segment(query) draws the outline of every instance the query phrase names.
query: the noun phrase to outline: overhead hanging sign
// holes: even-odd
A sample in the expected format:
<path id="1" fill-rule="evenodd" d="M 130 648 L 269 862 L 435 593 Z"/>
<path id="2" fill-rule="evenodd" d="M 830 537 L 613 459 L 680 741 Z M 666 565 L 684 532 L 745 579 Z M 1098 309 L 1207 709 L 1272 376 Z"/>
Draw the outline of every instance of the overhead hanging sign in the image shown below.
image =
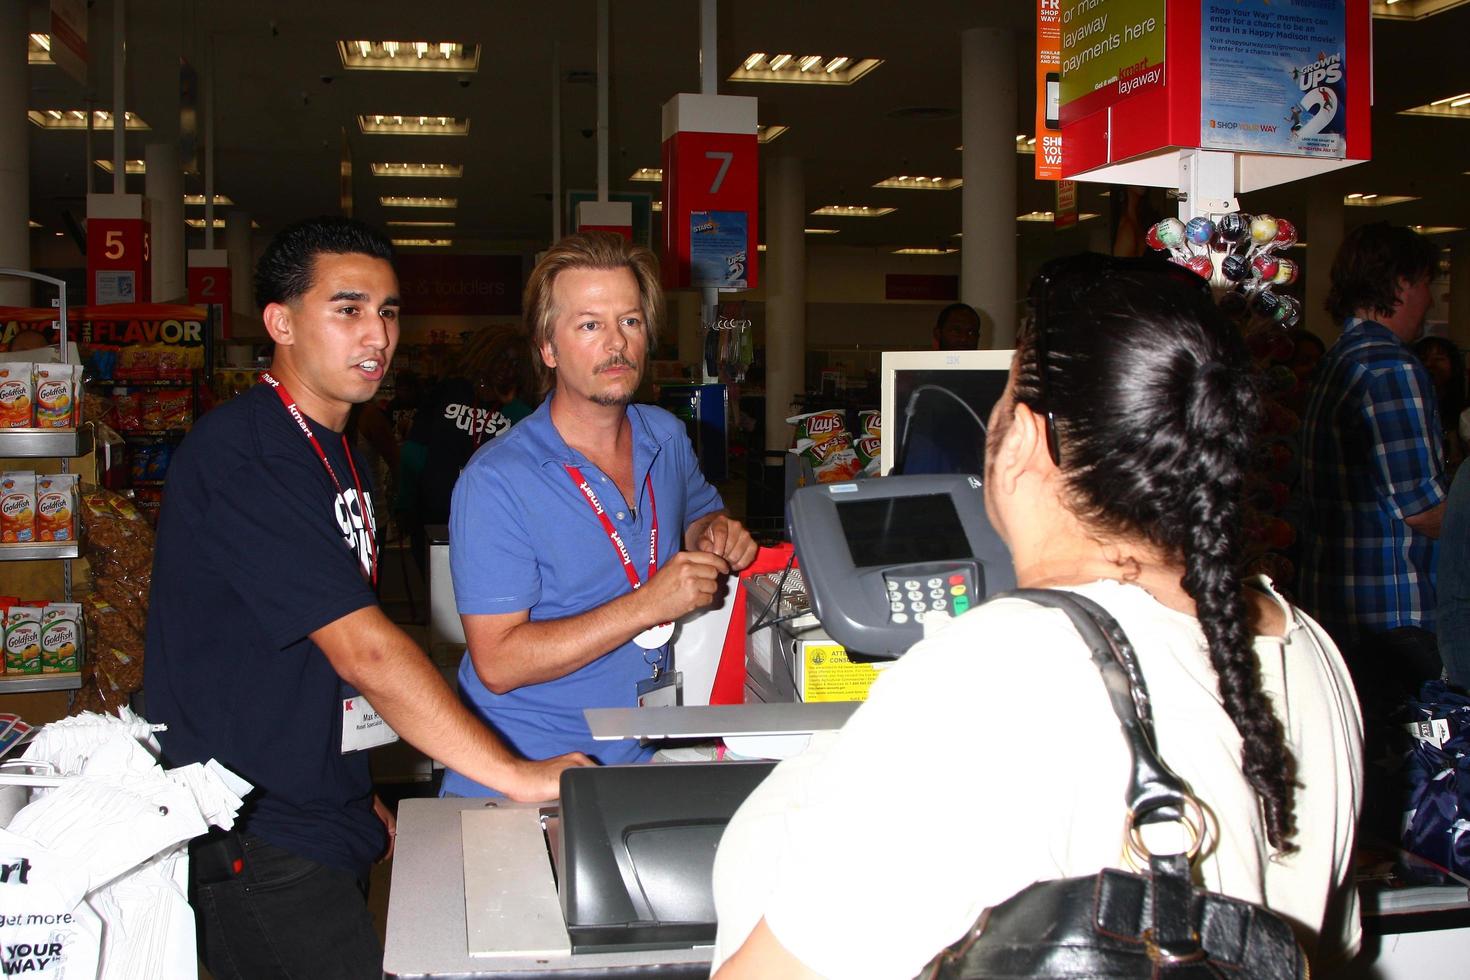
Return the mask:
<path id="1" fill-rule="evenodd" d="M 151 247 L 147 202 L 142 195 L 89 194 L 87 200 L 87 295 L 89 304 L 96 305 L 148 302 L 151 298 Z"/>
<path id="2" fill-rule="evenodd" d="M 1060 121 L 1063 127 L 1132 96 L 1164 86 L 1166 0 L 1060 0 Z"/>
<path id="3" fill-rule="evenodd" d="M 735 290 L 753 288 L 757 285 L 758 178 L 757 100 L 751 97 L 679 94 L 663 106 L 664 261 L 661 266 L 665 288 L 712 287 Z"/>
<path id="4" fill-rule="evenodd" d="M 1061 27 L 1060 0 L 1037 0 L 1036 90 L 1034 175 L 1037 180 L 1057 180 L 1061 177 L 1062 137 L 1060 130 L 1060 73 Z"/>
<path id="5" fill-rule="evenodd" d="M 1347 145 L 1346 12 L 1341 0 L 1295 0 L 1287 7 L 1264 0 L 1204 0 L 1201 52 L 1201 147 L 1344 159 Z"/>

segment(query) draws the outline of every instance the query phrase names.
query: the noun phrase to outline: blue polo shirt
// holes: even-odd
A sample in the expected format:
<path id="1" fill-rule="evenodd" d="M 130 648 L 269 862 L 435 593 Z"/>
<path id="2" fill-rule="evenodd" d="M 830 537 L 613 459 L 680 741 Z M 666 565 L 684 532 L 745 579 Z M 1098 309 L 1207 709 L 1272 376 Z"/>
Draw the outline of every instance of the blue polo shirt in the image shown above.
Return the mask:
<path id="1" fill-rule="evenodd" d="M 500 614 L 528 610 L 531 621 L 555 620 L 585 613 L 631 591 L 618 555 L 596 514 L 565 468 L 572 464 L 586 477 L 630 553 L 641 579 L 646 576 L 650 518 L 645 477 L 651 476 L 659 525 L 658 560 L 660 567 L 683 547 L 683 531 L 695 520 L 723 507 L 720 497 L 702 476 L 682 422 L 661 408 L 631 404 L 627 410 L 633 437 L 635 501 L 625 502 L 614 481 L 564 441 L 551 421 L 549 397 L 535 413 L 477 452 L 463 470 L 453 494 L 450 521 L 450 559 L 457 606 L 461 615 Z M 582 713 L 586 707 L 634 707 L 637 682 L 652 675 L 649 661 L 663 651 L 646 651 L 630 641 L 563 677 L 496 696 L 480 681 L 467 652 L 459 670 L 460 697 L 520 755 L 538 760 L 578 749 L 605 764 L 642 761 L 652 753 L 634 741 L 594 742 Z M 484 796 L 488 789 L 451 770 L 444 779 L 443 792 Z"/>

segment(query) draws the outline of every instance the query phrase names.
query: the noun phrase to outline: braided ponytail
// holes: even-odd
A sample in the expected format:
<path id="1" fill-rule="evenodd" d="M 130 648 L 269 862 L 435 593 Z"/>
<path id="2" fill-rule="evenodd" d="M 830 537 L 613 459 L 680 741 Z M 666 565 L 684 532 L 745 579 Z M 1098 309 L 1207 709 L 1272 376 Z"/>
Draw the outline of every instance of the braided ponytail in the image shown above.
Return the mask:
<path id="1" fill-rule="evenodd" d="M 1238 568 L 1241 540 L 1241 499 L 1250 439 L 1260 409 L 1246 378 L 1215 360 L 1197 368 L 1185 409 L 1186 440 L 1193 448 L 1190 470 L 1181 481 L 1186 488 L 1182 514 L 1187 532 L 1182 550 L 1186 571 L 1181 584 L 1195 602 L 1225 708 L 1242 738 L 1242 770 L 1262 803 L 1268 839 L 1279 851 L 1295 850 L 1290 840 L 1296 832 L 1292 792 L 1296 763 L 1286 745 L 1282 726 L 1262 690 L 1259 666 L 1254 650 Z"/>
<path id="2" fill-rule="evenodd" d="M 1054 412 L 1067 505 L 1083 524 L 1101 534 L 1141 538 L 1184 564 L 1183 588 L 1195 602 L 1223 705 L 1242 740 L 1242 771 L 1261 802 L 1268 841 L 1280 851 L 1293 851 L 1295 763 L 1279 720 L 1263 690 L 1238 566 L 1242 542 L 1242 499 L 1247 461 L 1260 413 L 1259 399 L 1244 370 L 1248 360 L 1242 339 L 1211 302 L 1202 282 L 1176 268 L 1127 265 L 1095 255 L 1057 260 L 1044 269 L 1031 297 L 1038 314 L 1022 332 L 1015 386 L 1016 398 L 1034 410 Z M 1045 331 L 1046 364 L 1038 363 L 1038 330 Z"/>

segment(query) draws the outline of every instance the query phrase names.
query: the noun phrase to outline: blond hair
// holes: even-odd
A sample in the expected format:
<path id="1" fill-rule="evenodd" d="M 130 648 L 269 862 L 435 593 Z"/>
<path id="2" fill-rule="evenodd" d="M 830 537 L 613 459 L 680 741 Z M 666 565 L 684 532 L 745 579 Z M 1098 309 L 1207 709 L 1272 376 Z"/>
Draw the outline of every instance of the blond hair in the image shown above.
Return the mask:
<path id="1" fill-rule="evenodd" d="M 619 234 L 601 231 L 589 231 L 566 236 L 546 251 L 531 273 L 524 293 L 523 310 L 531 344 L 537 354 L 533 364 L 543 393 L 553 387 L 554 373 L 541 356 L 541 349 L 552 342 L 556 312 L 553 303 L 553 288 L 556 278 L 564 271 L 572 269 L 627 269 L 633 274 L 639 289 L 646 343 L 645 358 L 653 351 L 663 314 L 664 300 L 660 283 L 658 259 L 649 249 L 634 244 Z"/>

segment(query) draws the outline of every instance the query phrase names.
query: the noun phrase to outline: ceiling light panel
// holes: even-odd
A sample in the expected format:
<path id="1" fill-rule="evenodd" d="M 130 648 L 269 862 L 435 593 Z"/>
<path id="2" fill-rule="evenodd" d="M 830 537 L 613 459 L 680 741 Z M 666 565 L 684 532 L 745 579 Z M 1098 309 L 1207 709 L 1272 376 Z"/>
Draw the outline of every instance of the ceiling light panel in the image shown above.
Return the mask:
<path id="1" fill-rule="evenodd" d="M 437 228 L 453 228 L 457 224 L 453 221 L 443 220 L 392 220 L 385 222 L 389 227 L 422 229 Z"/>
<path id="2" fill-rule="evenodd" d="M 468 135 L 470 119 L 449 116 L 364 114 L 358 116 L 359 128 L 366 135 L 404 135 L 459 136 Z"/>
<path id="3" fill-rule="evenodd" d="M 805 228 L 803 233 L 810 235 L 830 235 L 839 233 L 839 229 L 823 228 Z"/>
<path id="4" fill-rule="evenodd" d="M 1387 195 L 1371 193 L 1352 193 L 1345 196 L 1343 200 L 1343 205 L 1358 207 L 1379 207 L 1421 200 L 1419 197 L 1402 195 Z"/>
<path id="5" fill-rule="evenodd" d="M 768 55 L 764 52 L 754 52 L 741 61 L 728 80 L 733 81 L 826 85 L 850 85 L 883 63 L 882 59 L 806 54 L 779 53 Z"/>
<path id="6" fill-rule="evenodd" d="M 196 206 L 201 207 L 206 205 L 206 200 L 205 195 L 199 194 L 186 194 L 184 198 L 184 202 L 186 206 Z M 216 193 L 214 196 L 214 204 L 217 206 L 231 206 L 235 203 L 226 195 Z"/>
<path id="7" fill-rule="evenodd" d="M 1435 100 L 1426 104 L 1401 110 L 1399 114 L 1462 118 L 1470 118 L 1470 92 L 1458 92 Z"/>
<path id="8" fill-rule="evenodd" d="M 915 255 L 936 256 L 957 253 L 960 249 L 952 248 L 930 247 L 906 247 L 893 250 L 892 254 L 901 255 Z"/>
<path id="9" fill-rule="evenodd" d="M 827 205 L 810 213 L 815 216 L 825 216 L 871 218 L 880 217 L 891 213 L 897 209 L 890 207 L 880 207 L 845 205 Z"/>
<path id="10" fill-rule="evenodd" d="M 205 219 L 201 218 L 187 218 L 185 221 L 186 226 L 192 229 L 201 229 L 205 228 Z M 223 229 L 226 225 L 225 219 L 221 218 L 215 218 L 213 224 L 214 229 Z M 260 225 L 252 219 L 251 224 L 251 229 L 259 229 Z"/>
<path id="11" fill-rule="evenodd" d="M 141 175 L 146 174 L 146 164 L 144 160 L 128 159 L 125 163 L 125 175 Z M 93 163 L 106 173 L 112 175 L 115 171 L 114 162 L 110 159 L 97 159 Z"/>
<path id="12" fill-rule="evenodd" d="M 1419 20 L 1441 13 L 1467 2 L 1467 0 L 1371 0 L 1371 12 L 1373 17 L 1382 19 Z"/>
<path id="13" fill-rule="evenodd" d="M 450 247 L 453 243 L 452 239 L 439 238 L 393 238 L 391 243 L 396 247 Z"/>
<path id="14" fill-rule="evenodd" d="M 374 162 L 369 165 L 372 176 L 383 177 L 433 178 L 458 178 L 463 176 L 464 168 L 462 164 L 435 163 L 408 163 Z"/>
<path id="15" fill-rule="evenodd" d="M 663 172 L 661 168 L 652 168 L 644 167 L 636 169 L 629 177 L 629 181 L 652 182 L 661 182 L 663 178 Z"/>
<path id="16" fill-rule="evenodd" d="M 475 72 L 479 69 L 480 45 L 449 41 L 394 41 L 338 40 L 337 46 L 343 67 L 350 70 L 430 71 Z"/>
<path id="17" fill-rule="evenodd" d="M 1054 212 L 1050 211 L 1033 211 L 1016 216 L 1016 220 L 1022 222 L 1054 222 Z"/>
<path id="18" fill-rule="evenodd" d="M 951 190 L 959 188 L 964 184 L 962 178 L 952 178 L 905 175 L 896 175 L 871 185 L 875 188 L 914 190 Z"/>
<path id="19" fill-rule="evenodd" d="M 662 200 L 656 200 L 651 202 L 650 208 L 653 213 L 663 213 L 663 204 Z"/>
<path id="20" fill-rule="evenodd" d="M 757 132 L 758 143 L 763 144 L 770 143 L 788 131 L 789 127 L 785 125 L 777 124 L 759 126 Z"/>
<path id="21" fill-rule="evenodd" d="M 1412 230 L 1421 235 L 1431 235 L 1444 234 L 1464 231 L 1464 227 L 1452 226 L 1409 225 Z"/>
<path id="22" fill-rule="evenodd" d="M 51 44 L 50 34 L 42 33 L 30 33 L 28 39 L 28 64 L 37 65 L 44 65 L 55 64 L 50 54 Z"/>
<path id="23" fill-rule="evenodd" d="M 449 209 L 456 208 L 458 203 L 457 198 L 443 197 L 411 196 L 380 196 L 380 205 L 389 207 L 436 208 Z"/>
<path id="24" fill-rule="evenodd" d="M 56 109 L 37 110 L 33 108 L 26 113 L 33 124 L 44 129 L 69 130 L 85 130 L 87 126 L 87 115 L 85 110 L 77 109 L 64 110 Z M 112 113 L 101 110 L 93 110 L 93 131 L 111 131 L 113 127 Z M 149 125 L 134 113 L 128 111 L 125 115 L 125 129 L 134 131 L 149 130 Z"/>

